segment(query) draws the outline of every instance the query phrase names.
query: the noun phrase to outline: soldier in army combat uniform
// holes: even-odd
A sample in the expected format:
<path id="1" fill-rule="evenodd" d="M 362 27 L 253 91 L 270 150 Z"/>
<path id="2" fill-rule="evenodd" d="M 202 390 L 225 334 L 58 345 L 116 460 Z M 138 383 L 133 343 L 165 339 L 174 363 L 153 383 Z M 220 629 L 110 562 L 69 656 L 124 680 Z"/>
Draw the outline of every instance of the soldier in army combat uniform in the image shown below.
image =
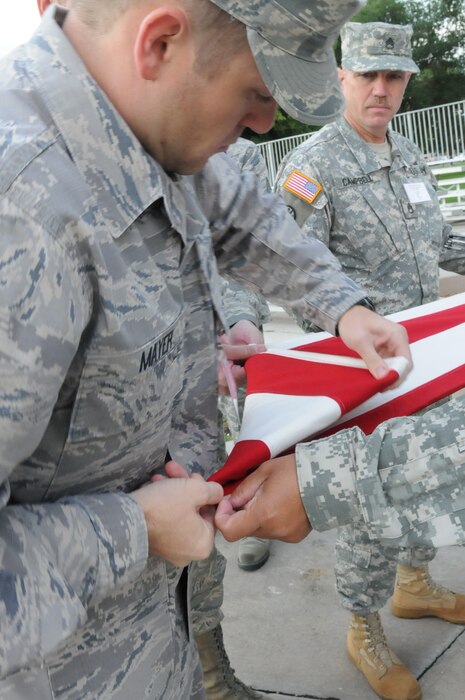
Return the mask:
<path id="1" fill-rule="evenodd" d="M 1 485 L 0 490 L 0 696 L 13 700 L 31 696 L 38 700 L 222 699 L 258 697 L 234 678 L 222 645 L 218 606 L 223 564 L 210 554 L 214 538 L 212 509 L 223 495 L 220 486 L 203 482 L 218 466 L 216 335 L 229 324 L 222 307 L 218 271 L 280 303 L 285 301 L 306 318 L 340 337 L 363 357 L 374 375 L 388 371 L 383 355 L 410 355 L 404 330 L 365 308 L 366 292 L 341 272 L 339 263 L 319 241 L 307 239 L 274 195 L 261 195 L 255 178 L 237 173 L 226 156 L 209 157 L 228 149 L 246 126 L 260 132 L 272 127 L 277 101 L 296 118 L 323 123 L 336 115 L 341 107 L 331 48 L 335 33 L 360 5 L 356 0 L 319 2 L 214 0 L 74 0 L 69 9 L 49 7 L 33 37 L 2 60 L 0 76 L 0 213 L 3 239 L 0 260 Z M 195 641 L 194 615 L 203 622 L 202 670 Z M 319 82 L 297 75 L 317 65 Z"/>
<path id="2" fill-rule="evenodd" d="M 410 75 L 419 72 L 411 52 L 412 27 L 379 23 L 349 23 L 342 30 L 342 67 L 340 77 L 346 102 L 344 115 L 315 134 L 285 157 L 277 177 L 277 188 L 303 229 L 323 241 L 338 258 L 346 272 L 367 290 L 378 311 L 385 314 L 436 300 L 439 295 L 439 265 L 461 273 L 465 272 L 465 255 L 444 247 L 452 227 L 444 222 L 440 209 L 435 178 L 415 144 L 389 128 L 389 123 L 400 106 Z M 434 583 L 428 575 L 428 564 L 436 552 L 431 547 L 392 549 L 372 541 L 366 530 L 349 525 L 340 530 L 336 546 L 336 570 L 337 588 L 343 605 L 352 612 L 347 642 L 349 655 L 381 697 L 396 700 L 410 700 L 421 696 L 420 687 L 413 675 L 394 655 L 383 634 L 378 612 L 395 590 L 391 605 L 394 614 L 404 617 L 431 615 L 456 623 L 465 624 L 465 595 L 452 593 Z M 304 329 L 311 330 L 310 325 L 301 319 Z"/>

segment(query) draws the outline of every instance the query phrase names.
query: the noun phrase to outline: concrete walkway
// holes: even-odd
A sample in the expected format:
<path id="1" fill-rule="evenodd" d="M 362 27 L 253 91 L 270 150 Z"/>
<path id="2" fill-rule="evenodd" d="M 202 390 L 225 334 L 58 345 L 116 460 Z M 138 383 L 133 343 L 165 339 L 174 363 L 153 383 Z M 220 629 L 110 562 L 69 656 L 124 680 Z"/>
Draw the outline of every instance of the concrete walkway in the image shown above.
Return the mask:
<path id="1" fill-rule="evenodd" d="M 297 546 L 273 541 L 270 558 L 263 568 L 254 572 L 243 572 L 236 565 L 237 543 L 230 544 L 219 538 L 217 544 L 228 560 L 225 583 L 224 620 L 223 625 L 226 648 L 239 678 L 274 700 L 288 698 L 338 700 L 376 700 L 376 696 L 363 677 L 346 658 L 345 641 L 349 615 L 340 605 L 335 591 L 333 570 L 335 533 L 313 533 Z M 465 696 L 465 628 L 430 618 L 413 621 L 394 618 L 387 607 L 381 613 L 386 634 L 394 650 L 420 681 L 423 689 L 423 700 L 462 700 Z M 453 589 L 465 591 L 465 549 L 461 547 L 442 548 L 429 568 L 435 580 Z"/>
<path id="2" fill-rule="evenodd" d="M 238 677 L 263 693 L 265 697 L 282 700 L 286 698 L 332 700 L 376 700 L 376 696 L 363 677 L 346 658 L 345 643 L 349 614 L 340 606 L 335 590 L 334 567 L 334 547 L 336 532 L 313 533 L 297 546 L 273 541 L 270 559 L 263 568 L 255 572 L 243 572 L 236 565 L 238 543 L 229 544 L 219 535 L 217 544 L 228 560 L 225 583 L 224 620 L 223 625 L 226 647 Z M 423 689 L 423 700 L 465 700 L 465 627 L 452 625 L 432 618 L 414 621 L 395 619 L 386 606 L 381 613 L 385 630 L 392 647 L 420 681 Z M 430 567 L 435 580 L 452 589 L 465 592 L 465 549 L 461 547 L 442 548 Z M 301 333 L 296 325 L 275 306 L 272 321 L 265 329 L 266 340 L 270 344 Z M 443 292 L 464 291 L 463 281 L 447 274 L 442 281 Z"/>

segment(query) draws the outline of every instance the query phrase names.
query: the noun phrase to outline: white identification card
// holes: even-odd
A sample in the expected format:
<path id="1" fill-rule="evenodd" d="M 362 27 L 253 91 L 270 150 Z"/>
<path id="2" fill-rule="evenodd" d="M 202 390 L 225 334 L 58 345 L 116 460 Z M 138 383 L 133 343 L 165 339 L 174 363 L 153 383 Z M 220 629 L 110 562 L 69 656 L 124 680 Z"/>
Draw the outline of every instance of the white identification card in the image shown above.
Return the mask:
<path id="1" fill-rule="evenodd" d="M 423 202 L 431 201 L 431 197 L 426 187 L 424 182 L 412 182 L 408 183 L 404 183 L 403 185 L 406 192 L 408 198 L 411 204 L 415 204 Z"/>

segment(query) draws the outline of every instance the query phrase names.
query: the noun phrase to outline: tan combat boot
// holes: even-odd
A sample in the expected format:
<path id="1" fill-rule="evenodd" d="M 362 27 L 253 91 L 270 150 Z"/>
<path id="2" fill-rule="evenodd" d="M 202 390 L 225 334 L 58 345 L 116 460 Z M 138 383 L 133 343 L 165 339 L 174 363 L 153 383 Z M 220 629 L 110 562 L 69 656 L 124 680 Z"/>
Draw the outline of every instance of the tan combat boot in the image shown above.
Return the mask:
<path id="1" fill-rule="evenodd" d="M 352 614 L 347 640 L 347 649 L 350 660 L 362 673 L 376 694 L 383 700 L 420 700 L 422 696 L 422 691 L 415 677 L 388 646 L 378 613 L 371 613 L 366 616 L 359 616 Z"/>
<path id="2" fill-rule="evenodd" d="M 222 630 L 220 624 L 212 630 L 196 637 L 197 644 L 204 677 L 204 684 L 207 700 L 256 700 L 263 699 L 263 696 L 244 684 L 235 676 L 224 647 Z"/>
<path id="3" fill-rule="evenodd" d="M 398 564 L 395 588 L 391 603 L 391 610 L 395 616 L 403 618 L 418 618 L 433 616 L 452 623 L 465 624 L 465 595 L 452 592 L 434 582 L 429 575 L 427 567 L 420 567 L 416 568 Z"/>

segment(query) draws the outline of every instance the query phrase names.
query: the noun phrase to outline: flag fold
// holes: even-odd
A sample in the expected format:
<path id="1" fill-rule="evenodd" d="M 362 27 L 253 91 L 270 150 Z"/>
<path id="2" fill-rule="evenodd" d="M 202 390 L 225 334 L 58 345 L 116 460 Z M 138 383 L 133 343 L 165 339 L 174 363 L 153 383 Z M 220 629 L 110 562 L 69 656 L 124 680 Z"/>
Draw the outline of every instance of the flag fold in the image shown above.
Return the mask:
<path id="1" fill-rule="evenodd" d="M 240 435 L 226 462 L 210 479 L 222 484 L 226 493 L 231 492 L 240 481 L 263 462 L 293 449 L 297 443 L 326 435 L 348 427 L 357 426 L 369 434 L 383 421 L 393 417 L 412 414 L 465 386 L 465 293 L 388 316 L 404 326 L 408 333 L 414 365 L 413 369 L 397 388 L 386 389 L 406 373 L 407 361 L 403 358 L 389 358 L 389 374 L 381 380 L 374 379 L 357 355 L 346 347 L 341 339 L 322 333 L 303 335 L 246 361 L 247 389 Z"/>

